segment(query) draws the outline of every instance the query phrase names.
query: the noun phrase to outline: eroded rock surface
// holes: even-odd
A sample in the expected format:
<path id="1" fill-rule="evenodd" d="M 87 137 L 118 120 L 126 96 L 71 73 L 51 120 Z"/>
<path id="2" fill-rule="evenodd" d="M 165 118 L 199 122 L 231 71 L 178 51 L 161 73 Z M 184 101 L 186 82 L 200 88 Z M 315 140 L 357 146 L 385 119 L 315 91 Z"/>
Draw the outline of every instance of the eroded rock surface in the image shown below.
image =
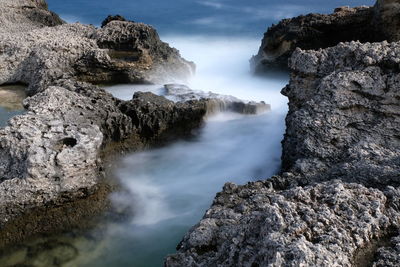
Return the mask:
<path id="1" fill-rule="evenodd" d="M 339 44 L 335 47 L 313 51 L 296 50 L 290 59 L 291 77 L 290 83 L 282 92 L 289 97 L 289 113 L 286 120 L 287 129 L 283 143 L 283 173 L 266 181 L 250 183 L 244 186 L 226 184 L 222 193 L 218 194 L 213 204 L 199 224 L 192 228 L 179 245 L 177 254 L 169 256 L 166 260 L 166 266 L 365 266 L 395 266 L 400 264 L 398 253 L 398 237 L 400 224 L 399 191 L 400 141 L 398 133 L 400 126 L 400 43 L 367 43 L 352 42 Z"/>
<path id="2" fill-rule="evenodd" d="M 400 128 L 400 73 L 398 67 L 400 60 L 400 44 L 387 42 L 371 44 L 353 42 L 318 51 L 308 51 L 296 50 L 289 63 L 293 71 L 290 83 L 282 92 L 289 97 L 289 113 L 287 117 L 287 129 L 283 146 L 283 169 L 293 171 L 308 177 L 299 181 L 301 183 L 339 178 L 351 182 L 356 182 L 375 187 L 383 187 L 387 185 L 400 186 L 400 140 L 397 133 Z"/>
<path id="3" fill-rule="evenodd" d="M 304 49 L 317 49 L 331 47 L 336 45 L 341 42 L 356 41 L 364 42 L 395 41 L 400 40 L 399 28 L 400 22 L 399 16 L 400 12 L 400 5 L 397 0 L 379 0 L 374 7 L 358 7 L 354 8 L 344 7 L 337 8 L 333 14 L 326 15 L 322 14 L 310 14 L 289 19 L 285 19 L 269 28 L 265 34 L 258 54 L 252 58 L 251 63 L 253 70 L 257 73 L 262 73 L 270 71 L 276 68 L 281 69 L 287 69 L 288 63 L 288 59 L 297 47 Z"/>
<path id="4" fill-rule="evenodd" d="M 53 26 L 60 25 L 64 23 L 59 17 L 58 15 L 48 10 L 46 0 L 2 0 L 0 4 L 0 33 L 6 32 L 15 34 L 32 30 L 33 29 L 40 28 L 48 26 Z"/>
<path id="5" fill-rule="evenodd" d="M 358 184 L 351 184 L 333 181 L 306 187 L 297 187 L 282 191 L 274 191 L 269 181 L 251 183 L 239 187 L 233 184 L 226 184 L 223 191 L 215 198 L 212 208 L 208 210 L 202 221 L 189 232 L 178 247 L 179 253 L 168 258 L 166 262 L 166 266 L 322 266 L 351 266 L 355 264 L 354 257 L 360 247 L 364 247 L 374 240 L 381 238 L 394 225 L 399 225 L 400 213 L 397 202 L 400 193 L 399 189 L 389 188 L 384 192 L 374 189 L 370 189 Z"/>
<path id="6" fill-rule="evenodd" d="M 201 125 L 206 111 L 206 105 L 200 101 L 176 104 L 164 98 L 148 93 L 135 95 L 132 101 L 120 101 L 98 87 L 83 83 L 65 80 L 25 100 L 26 114 L 12 118 L 8 126 L 0 130 L 0 227 L 30 208 L 45 206 L 51 207 L 55 201 L 59 204 L 87 196 L 95 190 L 101 176 L 103 166 L 100 157 L 101 149 L 110 142 L 119 142 L 133 138 L 139 142 L 144 143 L 160 139 L 166 132 L 177 129 L 188 132 Z"/>
<path id="7" fill-rule="evenodd" d="M 208 116 L 220 112 L 234 112 L 242 114 L 259 114 L 270 110 L 271 106 L 262 101 L 260 102 L 242 100 L 230 95 L 223 95 L 210 92 L 206 92 L 197 90 L 193 90 L 188 87 L 184 85 L 178 84 L 168 84 L 164 86 L 165 88 L 165 92 L 164 96 L 173 101 L 178 102 L 183 102 L 197 100 L 204 100 L 206 103 Z"/>
<path id="8" fill-rule="evenodd" d="M 152 94 L 136 94 L 131 101 L 120 101 L 99 87 L 86 82 L 97 83 L 147 82 L 187 78 L 193 71 L 194 65 L 180 57 L 179 52 L 160 40 L 156 31 L 150 26 L 140 23 L 112 19 L 102 28 L 79 24 L 66 24 L 48 10 L 45 1 L 39 0 L 0 1 L 0 84 L 22 83 L 28 85 L 29 97 L 23 102 L 27 112 L 11 119 L 6 127 L 0 130 L 0 247 L 40 232 L 50 232 L 61 224 L 69 226 L 78 224 L 73 218 L 93 216 L 91 211 L 84 211 L 91 205 L 86 203 L 83 208 L 68 204 L 87 199 L 96 200 L 95 210 L 99 211 L 106 201 L 108 188 L 102 189 L 101 198 L 96 194 L 104 184 L 105 166 L 103 159 L 119 153 L 124 149 L 138 149 L 159 142 L 175 129 L 185 135 L 201 125 L 207 110 L 205 101 L 191 101 L 183 103 L 176 103 Z"/>
<path id="9" fill-rule="evenodd" d="M 36 27 L 34 23 L 30 30 L 15 32 L 4 27 L 0 32 L 0 84 L 11 83 L 21 83 L 28 84 L 30 94 L 34 94 L 51 85 L 60 78 L 72 78 L 93 83 L 133 83 L 181 81 L 187 79 L 194 72 L 194 64 L 181 58 L 178 51 L 160 40 L 156 31 L 150 26 L 140 23 L 113 20 L 100 29 L 90 25 L 77 24 L 63 24 L 52 27 Z M 0 2 L 0 8 L 7 8 L 6 3 Z"/>

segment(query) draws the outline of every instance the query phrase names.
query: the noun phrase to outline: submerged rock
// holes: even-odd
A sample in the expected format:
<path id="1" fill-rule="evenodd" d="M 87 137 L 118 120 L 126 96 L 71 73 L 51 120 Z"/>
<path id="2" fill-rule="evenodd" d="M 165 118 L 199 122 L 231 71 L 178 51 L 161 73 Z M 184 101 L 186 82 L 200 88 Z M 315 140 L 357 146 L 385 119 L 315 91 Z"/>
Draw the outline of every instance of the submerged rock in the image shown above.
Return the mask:
<path id="1" fill-rule="evenodd" d="M 255 72 L 260 73 L 271 71 L 275 69 L 287 69 L 288 63 L 288 59 L 297 47 L 304 49 L 317 49 L 331 47 L 336 45 L 341 42 L 353 41 L 368 42 L 377 42 L 386 40 L 391 41 L 396 41 L 400 40 L 400 32 L 399 28 L 400 22 L 399 16 L 400 12 L 400 6 L 397 1 L 383 0 L 379 0 L 374 7 L 358 7 L 354 8 L 344 7 L 337 8 L 333 14 L 326 15 L 320 14 L 310 14 L 289 19 L 285 19 L 269 28 L 265 34 L 260 48 L 258 54 L 252 58 L 251 62 L 252 68 Z"/>
<path id="2" fill-rule="evenodd" d="M 168 84 L 164 86 L 165 88 L 165 95 L 167 98 L 177 102 L 181 101 L 182 102 L 193 100 L 204 100 L 207 105 L 207 113 L 210 115 L 215 113 L 228 111 L 243 114 L 259 114 L 270 110 L 272 107 L 264 102 L 247 101 L 239 99 L 233 96 L 216 94 L 211 92 L 206 92 L 197 90 L 193 90 L 188 87 L 184 85 L 176 84 Z"/>

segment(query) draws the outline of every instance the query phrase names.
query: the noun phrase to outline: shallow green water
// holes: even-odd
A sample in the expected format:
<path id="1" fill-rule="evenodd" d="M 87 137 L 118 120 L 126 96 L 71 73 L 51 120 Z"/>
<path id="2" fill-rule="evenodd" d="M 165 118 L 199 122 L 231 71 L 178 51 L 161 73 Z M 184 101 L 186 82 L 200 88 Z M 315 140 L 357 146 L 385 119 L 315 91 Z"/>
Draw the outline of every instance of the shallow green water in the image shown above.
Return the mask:
<path id="1" fill-rule="evenodd" d="M 8 120 L 14 116 L 19 115 L 24 113 L 24 109 L 22 103 L 23 100 L 26 96 L 25 91 L 25 86 L 13 85 L 8 86 L 0 86 L 0 127 L 6 127 Z"/>

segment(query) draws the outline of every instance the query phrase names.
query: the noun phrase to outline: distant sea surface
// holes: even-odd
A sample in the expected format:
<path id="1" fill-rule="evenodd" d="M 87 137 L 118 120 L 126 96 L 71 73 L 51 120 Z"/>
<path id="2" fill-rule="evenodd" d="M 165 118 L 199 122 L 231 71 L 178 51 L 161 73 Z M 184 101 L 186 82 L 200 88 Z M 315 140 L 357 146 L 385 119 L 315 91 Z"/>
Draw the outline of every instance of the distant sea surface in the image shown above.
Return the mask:
<path id="1" fill-rule="evenodd" d="M 109 14 L 119 14 L 124 16 L 128 19 L 153 25 L 162 35 L 181 34 L 196 35 L 200 34 L 215 35 L 232 35 L 260 37 L 271 24 L 279 21 L 280 19 L 313 12 L 330 13 L 338 6 L 374 5 L 375 0 L 355 0 L 351 1 L 339 0 L 332 1 L 316 0 L 193 0 L 114 0 L 110 1 L 100 0 L 48 0 L 50 9 L 60 14 L 63 19 L 69 22 L 78 22 L 100 25 L 102 20 Z"/>

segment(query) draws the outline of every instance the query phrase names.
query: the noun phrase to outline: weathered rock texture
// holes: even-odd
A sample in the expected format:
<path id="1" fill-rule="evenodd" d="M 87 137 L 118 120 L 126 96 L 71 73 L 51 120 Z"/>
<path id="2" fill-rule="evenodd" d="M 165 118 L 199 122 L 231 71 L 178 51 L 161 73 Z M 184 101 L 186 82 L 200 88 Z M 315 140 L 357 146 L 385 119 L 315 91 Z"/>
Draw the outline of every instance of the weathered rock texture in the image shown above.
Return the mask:
<path id="1" fill-rule="evenodd" d="M 164 96 L 169 99 L 176 102 L 184 102 L 196 100 L 202 100 L 206 102 L 207 108 L 207 115 L 212 115 L 216 113 L 223 112 L 234 112 L 242 114 L 259 114 L 270 110 L 271 106 L 262 101 L 263 102 L 248 101 L 239 99 L 233 96 L 216 94 L 211 92 L 206 92 L 197 90 L 193 90 L 188 87 L 184 85 L 178 84 L 168 84 L 164 86 L 165 90 Z"/>
<path id="2" fill-rule="evenodd" d="M 0 4 L 0 33 L 6 32 L 15 34 L 31 30 L 36 28 L 40 28 L 48 26 L 53 26 L 60 25 L 64 23 L 59 17 L 58 15 L 48 10 L 46 0 L 2 0 Z"/>
<path id="3" fill-rule="evenodd" d="M 356 182 L 375 187 L 383 187 L 387 185 L 400 186 L 400 141 L 398 131 L 400 127 L 400 74 L 398 66 L 400 59 L 400 44 L 387 42 L 371 44 L 353 42 L 318 51 L 308 51 L 296 50 L 290 61 L 290 66 L 293 72 L 290 84 L 282 91 L 290 100 L 286 134 L 283 146 L 283 169 L 296 172 L 308 177 L 298 182 L 303 183 L 308 179 L 316 181 L 338 178 L 351 182 Z"/>
<path id="4" fill-rule="evenodd" d="M 73 24 L 63 24 L 52 27 L 43 27 L 47 24 L 37 25 L 33 23 L 31 28 L 21 31 L 15 31 L 6 27 L 0 31 L 0 84 L 11 83 L 21 83 L 28 84 L 30 94 L 34 94 L 52 84 L 60 78 L 73 78 L 83 81 L 94 83 L 140 83 L 181 81 L 186 79 L 193 73 L 194 65 L 180 57 L 179 52 L 160 40 L 156 31 L 146 24 L 115 20 L 108 23 L 105 27 L 98 29 L 91 25 Z M 0 8 L 7 9 L 6 3 L 0 2 Z M 9 10 L 4 14 L 14 14 Z M 9 17 L 3 14 L 3 20 Z"/>
<path id="5" fill-rule="evenodd" d="M 62 206 L 75 200 L 88 198 L 97 190 L 103 176 L 104 165 L 102 161 L 103 150 L 113 143 L 125 143 L 127 148 L 134 148 L 159 141 L 170 131 L 177 128 L 184 134 L 201 125 L 206 111 L 206 103 L 199 101 L 175 103 L 151 94 L 138 94 L 130 101 L 118 100 L 100 88 L 84 82 L 150 82 L 156 79 L 172 81 L 167 75 L 184 78 L 191 74 L 193 66 L 179 56 L 178 51 L 161 42 L 155 30 L 144 24 L 112 20 L 101 29 L 81 24 L 66 24 L 56 15 L 48 10 L 45 2 L 41 0 L 0 1 L 0 84 L 22 83 L 29 85 L 28 93 L 32 96 L 23 101 L 27 113 L 12 118 L 7 127 L 0 129 L 0 212 L 1 246 L 27 235 L 42 231 L 51 231 L 54 221 L 50 223 L 40 219 L 41 224 L 29 223 L 31 227 L 25 226 L 23 220 L 15 221 L 20 216 L 41 208 L 50 214 L 49 209 Z M 83 211 L 77 211 L 79 217 Z M 35 215 L 34 220 L 40 217 Z"/>
<path id="6" fill-rule="evenodd" d="M 32 1 L 28 0 L 6 1 L 0 2 L 0 29 L 0 84 L 22 83 L 28 85 L 29 96 L 24 102 L 25 114 L 13 117 L 5 128 L 0 128 L 0 247 L 35 233 L 52 231 L 54 227 L 77 225 L 75 218 L 92 217 L 92 211 L 84 211 L 90 204 L 86 200 L 94 199 L 93 211 L 100 210 L 109 189 L 105 185 L 105 164 L 103 160 L 126 149 L 138 149 L 161 142 L 169 138 L 190 135 L 193 129 L 200 127 L 209 109 L 210 98 L 175 102 L 151 93 L 136 93 L 130 101 L 122 101 L 91 83 L 156 82 L 186 79 L 193 71 L 194 65 L 180 57 L 179 52 L 160 40 L 155 30 L 150 26 L 113 17 L 109 17 L 100 29 L 90 25 L 74 24 L 65 24 L 54 14 L 48 11 L 46 3 L 40 0 Z M 69 216 L 66 220 L 60 219 L 60 215 Z M 66 215 L 68 208 L 75 211 Z M 26 224 L 25 218 L 33 221 Z M 71 204 L 76 202 L 78 207 Z"/>
<path id="7" fill-rule="evenodd" d="M 102 163 L 100 157 L 101 149 L 110 142 L 120 142 L 131 138 L 145 144 L 159 140 L 168 130 L 177 129 L 188 132 L 201 124 L 206 111 L 206 104 L 200 101 L 181 103 L 175 103 L 152 94 L 136 94 L 131 101 L 122 101 L 113 97 L 98 87 L 87 84 L 65 80 L 25 100 L 26 114 L 12 118 L 8 126 L 0 130 L 0 226 L 31 208 L 47 205 L 51 207 L 55 201 L 59 204 L 87 196 L 95 189 L 101 178 Z"/>
<path id="8" fill-rule="evenodd" d="M 400 176 L 400 140 L 398 132 L 400 128 L 400 43 L 367 43 L 352 42 L 339 44 L 335 47 L 316 51 L 296 50 L 289 61 L 292 72 L 290 83 L 282 92 L 289 97 L 289 113 L 286 120 L 287 129 L 283 145 L 283 171 L 281 175 L 262 182 L 254 182 L 244 186 L 226 185 L 204 217 L 184 238 L 178 248 L 178 253 L 167 258 L 166 266 L 374 266 L 398 266 L 400 262 L 398 237 L 400 225 Z"/>
<path id="9" fill-rule="evenodd" d="M 384 192 L 374 189 L 370 189 L 358 184 L 351 184 L 334 181 L 306 187 L 297 187 L 282 191 L 273 190 L 269 181 L 252 183 L 239 187 L 233 184 L 226 184 L 223 192 L 218 194 L 211 209 L 209 209 L 201 222 L 185 236 L 178 248 L 180 253 L 169 257 L 166 262 L 166 266 L 327 266 L 351 266 L 357 264 L 354 260 L 357 253 L 361 253 L 360 248 L 367 247 L 370 243 L 385 237 L 392 229 L 392 225 L 399 225 L 400 213 L 397 202 L 400 195 L 399 189 L 389 188 Z"/>
<path id="10" fill-rule="evenodd" d="M 386 40 L 391 41 L 395 41 L 400 40 L 399 30 L 400 20 L 400 5 L 397 0 L 392 1 L 379 0 L 374 7 L 359 7 L 353 8 L 345 7 L 337 8 L 334 13 L 329 15 L 317 14 L 311 14 L 294 18 L 282 20 L 280 23 L 269 28 L 265 34 L 258 54 L 252 58 L 251 64 L 254 71 L 260 73 L 272 70 L 276 68 L 282 69 L 287 69 L 288 59 L 297 47 L 304 49 L 315 49 L 331 47 L 336 45 L 340 42 L 352 41 L 369 42 L 374 42 Z"/>
<path id="11" fill-rule="evenodd" d="M 386 40 L 391 41 L 396 41 L 400 40 L 400 34 L 399 30 L 400 24 L 400 5 L 399 1 L 395 0 L 377 0 L 375 7 L 375 19 L 374 23 L 376 23 L 378 29 Z"/>

